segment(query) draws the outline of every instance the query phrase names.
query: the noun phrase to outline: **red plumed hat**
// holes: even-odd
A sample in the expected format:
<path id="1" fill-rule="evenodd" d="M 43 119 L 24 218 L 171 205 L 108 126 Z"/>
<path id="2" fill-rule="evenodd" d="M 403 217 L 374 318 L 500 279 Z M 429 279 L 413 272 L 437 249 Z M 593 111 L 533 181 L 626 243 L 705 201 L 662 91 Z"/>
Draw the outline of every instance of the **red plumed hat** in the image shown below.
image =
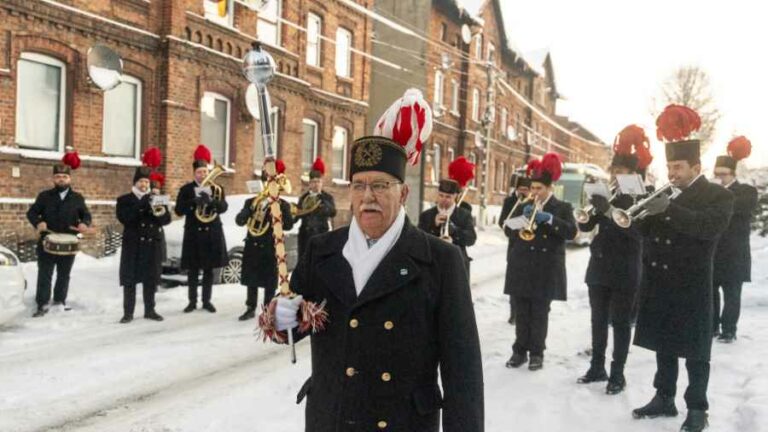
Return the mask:
<path id="1" fill-rule="evenodd" d="M 73 170 L 75 170 L 79 168 L 81 164 L 81 161 L 77 152 L 70 147 L 67 150 L 62 159 L 62 163 L 68 166 Z"/>
<path id="2" fill-rule="evenodd" d="M 644 131 L 640 126 L 634 125 L 629 125 L 620 131 L 615 140 L 613 148 L 614 152 L 614 157 L 612 163 L 613 166 L 624 166 L 633 170 L 642 170 L 646 169 L 653 159 L 650 150 L 650 142 Z"/>
<path id="3" fill-rule="evenodd" d="M 161 187 L 164 185 L 165 180 L 165 176 L 161 173 L 157 171 L 153 171 L 150 175 L 149 178 L 151 182 L 156 183 Z"/>
<path id="4" fill-rule="evenodd" d="M 730 156 L 737 162 L 746 158 L 751 154 L 752 146 L 750 140 L 743 136 L 737 136 L 730 141 L 727 148 L 728 155 Z"/>
<path id="5" fill-rule="evenodd" d="M 313 164 L 309 174 L 310 179 L 314 178 L 318 178 L 322 177 L 325 173 L 325 165 L 323 160 L 319 157 L 317 157 Z"/>
<path id="6" fill-rule="evenodd" d="M 701 120 L 698 114 L 693 110 L 683 105 L 669 104 L 658 117 L 656 121 L 658 139 L 667 142 L 675 142 L 684 140 L 701 127 Z"/>
<path id="7" fill-rule="evenodd" d="M 211 163 L 212 157 L 210 150 L 204 145 L 200 144 L 196 149 L 193 156 L 194 160 L 201 160 L 206 162 L 209 164 Z"/>
<path id="8" fill-rule="evenodd" d="M 528 163 L 526 170 L 532 181 L 543 183 L 548 186 L 561 177 L 562 171 L 562 161 L 560 156 L 557 153 L 551 152 L 544 155 L 541 160 L 533 160 Z"/>
<path id="9" fill-rule="evenodd" d="M 285 164 L 282 160 L 279 159 L 275 161 L 276 173 L 279 174 L 284 174 L 286 169 L 286 165 Z"/>
<path id="10" fill-rule="evenodd" d="M 162 154 L 160 150 L 156 147 L 150 147 L 142 156 L 142 163 L 146 166 L 152 168 L 156 168 L 160 166 L 162 161 Z"/>
<path id="11" fill-rule="evenodd" d="M 526 167 L 526 176 L 530 177 L 535 173 L 539 172 L 541 169 L 541 160 L 535 159 L 531 159 L 528 163 Z"/>
<path id="12" fill-rule="evenodd" d="M 425 100 L 421 91 L 413 88 L 407 90 L 404 95 L 392 104 L 376 123 L 373 135 L 386 137 L 397 143 L 405 150 L 407 160 L 413 165 L 418 163 L 423 143 L 427 141 L 432 131 L 432 112 L 429 103 Z"/>
<path id="13" fill-rule="evenodd" d="M 460 156 L 448 164 L 448 172 L 449 178 L 457 182 L 461 188 L 464 188 L 468 182 L 475 178 L 474 172 L 475 168 L 475 164 L 471 163 L 464 156 Z"/>

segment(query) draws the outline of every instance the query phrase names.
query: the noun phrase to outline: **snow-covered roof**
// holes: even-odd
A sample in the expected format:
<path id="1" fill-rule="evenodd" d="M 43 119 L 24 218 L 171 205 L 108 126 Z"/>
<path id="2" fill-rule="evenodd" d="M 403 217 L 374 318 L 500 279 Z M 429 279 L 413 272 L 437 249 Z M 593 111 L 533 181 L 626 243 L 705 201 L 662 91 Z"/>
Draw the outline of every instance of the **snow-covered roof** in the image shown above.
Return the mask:
<path id="1" fill-rule="evenodd" d="M 546 75 L 545 70 L 544 64 L 546 59 L 550 52 L 549 48 L 541 48 L 536 50 L 530 51 L 523 54 L 523 57 L 532 69 L 542 76 Z"/>

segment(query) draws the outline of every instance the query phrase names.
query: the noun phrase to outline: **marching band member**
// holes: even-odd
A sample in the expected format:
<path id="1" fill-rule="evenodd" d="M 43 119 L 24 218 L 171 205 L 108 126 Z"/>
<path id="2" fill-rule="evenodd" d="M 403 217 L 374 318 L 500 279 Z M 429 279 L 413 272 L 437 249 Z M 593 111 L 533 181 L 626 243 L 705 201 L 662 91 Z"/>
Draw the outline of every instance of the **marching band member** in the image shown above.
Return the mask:
<path id="1" fill-rule="evenodd" d="M 211 302 L 213 279 L 213 269 L 226 266 L 228 260 L 226 244 L 220 217 L 228 208 L 223 188 L 217 185 L 221 191 L 220 196 L 216 197 L 201 189 L 206 186 L 203 182 L 209 174 L 208 166 L 211 162 L 211 152 L 206 146 L 199 145 L 195 151 L 193 164 L 194 180 L 182 186 L 177 195 L 175 213 L 179 216 L 185 216 L 185 222 L 182 249 L 181 268 L 188 271 L 188 292 L 189 304 L 183 311 L 188 314 L 197 308 L 197 291 L 200 269 L 203 273 L 202 284 L 202 308 L 214 314 L 216 310 Z M 205 213 L 205 217 L 199 216 Z"/>
<path id="2" fill-rule="evenodd" d="M 153 168 L 157 168 L 161 162 L 161 154 L 157 148 L 149 148 L 142 157 L 145 166 L 137 168 L 133 178 L 133 186 L 131 192 L 121 196 L 117 200 L 116 211 L 117 219 L 124 226 L 120 259 L 120 283 L 123 287 L 123 306 L 124 314 L 119 323 L 128 323 L 133 320 L 136 298 L 136 283 L 142 283 L 144 309 L 144 318 L 160 322 L 164 318 L 155 311 L 155 293 L 161 276 L 164 242 L 163 227 L 171 222 L 171 216 L 167 206 L 152 206 L 152 197 L 156 194 L 151 191 L 153 172 Z"/>
<path id="3" fill-rule="evenodd" d="M 587 268 L 585 281 L 588 286 L 591 311 L 592 345 L 592 356 L 589 369 L 586 374 L 578 379 L 579 384 L 607 381 L 606 394 L 617 394 L 624 390 L 626 381 L 623 373 L 631 340 L 632 313 L 636 293 L 640 283 L 642 239 L 637 227 L 623 229 L 613 222 L 610 211 L 614 208 L 627 209 L 634 203 L 633 196 L 613 192 L 615 197 L 611 200 L 601 195 L 593 195 L 590 199 L 592 210 L 586 210 L 587 220 L 579 223 L 579 230 L 589 232 L 599 226 L 598 232 L 590 244 L 591 257 Z M 650 145 L 643 129 L 635 125 L 629 125 L 619 133 L 614 144 L 614 154 L 610 169 L 612 183 L 616 182 L 616 175 L 631 174 L 643 171 L 652 160 L 649 150 Z M 605 369 L 605 357 L 608 339 L 609 322 L 613 328 L 613 358 L 609 377 Z"/>
<path id="4" fill-rule="evenodd" d="M 269 305 L 275 294 L 278 284 L 278 278 L 274 239 L 272 224 L 272 213 L 269 207 L 270 199 L 266 194 L 262 194 L 245 201 L 243 208 L 237 215 L 235 221 L 238 226 L 248 226 L 242 260 L 241 284 L 247 287 L 246 310 L 239 318 L 240 322 L 254 318 L 258 300 L 258 287 L 264 287 L 264 306 Z M 283 229 L 287 231 L 293 227 L 294 220 L 291 214 L 291 207 L 289 203 L 281 198 L 280 205 L 282 217 Z M 281 160 L 276 161 L 277 175 L 285 174 L 285 165 Z M 266 183 L 266 172 L 263 171 L 262 180 Z"/>
<path id="5" fill-rule="evenodd" d="M 688 412 L 682 431 L 700 431 L 708 426 L 707 411 L 709 407 L 706 394 L 709 377 L 712 336 L 712 278 L 713 258 L 718 237 L 726 229 L 732 212 L 733 196 L 723 187 L 709 182 L 701 173 L 699 141 L 687 137 L 700 127 L 700 118 L 694 111 L 684 106 L 669 105 L 657 120 L 657 136 L 666 142 L 666 155 L 669 181 L 672 187 L 682 191 L 672 201 L 664 188 L 657 190 L 644 207 L 648 216 L 638 222 L 644 238 L 643 281 L 639 295 L 639 311 L 634 344 L 656 352 L 657 369 L 654 381 L 656 394 L 648 404 L 633 411 L 634 418 L 650 418 L 662 416 L 677 416 L 675 397 L 679 358 L 685 358 L 689 381 L 685 396 Z"/>
<path id="6" fill-rule="evenodd" d="M 421 213 L 419 218 L 418 227 L 422 230 L 450 242 L 459 247 L 462 253 L 468 276 L 471 258 L 467 254 L 466 248 L 475 244 L 477 237 L 471 212 L 460 206 L 464 200 L 459 198 L 461 187 L 474 177 L 474 164 L 470 163 L 462 156 L 451 162 L 449 166 L 449 179 L 441 179 L 439 183 L 437 201 L 435 206 Z"/>
<path id="7" fill-rule="evenodd" d="M 71 189 L 71 171 L 79 169 L 80 161 L 77 152 L 68 149 L 61 162 L 53 166 L 53 188 L 41 192 L 27 212 L 27 218 L 41 236 L 37 244 L 38 274 L 36 297 L 37 309 L 32 317 L 41 317 L 48 312 L 47 306 L 51 299 L 51 285 L 54 268 L 57 272 L 53 296 L 53 306 L 61 306 L 67 310 L 66 303 L 71 269 L 76 255 L 60 255 L 48 253 L 43 246 L 43 239 L 50 233 L 77 234 L 85 233 L 91 224 L 91 215 L 81 194 Z"/>
<path id="8" fill-rule="evenodd" d="M 524 175 L 513 175 L 511 178 L 511 184 L 514 189 L 513 193 L 504 200 L 499 220 L 499 225 L 503 230 L 508 239 L 507 258 L 507 265 L 505 278 L 504 293 L 509 296 L 510 310 L 509 324 L 514 324 L 516 317 L 514 296 L 512 290 L 512 280 L 515 276 L 511 271 L 510 263 L 512 258 L 513 243 L 520 238 L 506 225 L 513 211 L 517 207 L 529 196 L 531 183 L 530 178 Z"/>
<path id="9" fill-rule="evenodd" d="M 277 330 L 295 329 L 299 321 L 299 305 L 302 301 L 325 302 L 329 320 L 325 329 L 312 334 L 312 375 L 299 393 L 298 401 L 307 398 L 306 432 L 338 430 L 362 431 L 377 430 L 436 432 L 440 429 L 440 409 L 445 432 L 479 432 L 483 430 L 483 387 L 480 348 L 471 297 L 462 255 L 457 248 L 414 227 L 406 216 L 404 208 L 409 192 L 405 177 L 407 159 L 415 163 L 431 129 L 431 111 L 418 90 L 411 89 L 394 104 L 377 123 L 375 135 L 357 139 L 351 148 L 350 193 L 353 214 L 352 225 L 311 238 L 305 254 L 292 275 L 291 289 L 304 297 L 278 297 L 275 316 Z M 444 394 L 438 385 L 438 366 Z"/>
<path id="10" fill-rule="evenodd" d="M 733 214 L 729 226 L 720 237 L 715 254 L 713 278 L 714 298 L 714 334 L 720 342 L 730 343 L 736 340 L 737 323 L 740 315 L 741 291 L 743 283 L 751 281 L 751 265 L 750 238 L 752 214 L 757 205 L 758 194 L 756 189 L 752 186 L 738 181 L 735 176 L 737 163 L 751 154 L 751 142 L 742 136 L 732 139 L 727 147 L 729 155 L 717 157 L 714 171 L 715 179 L 734 194 Z M 721 315 L 720 304 L 720 290 L 722 286 L 724 303 Z M 722 334 L 719 332 L 722 323 Z"/>
<path id="11" fill-rule="evenodd" d="M 560 156 L 554 153 L 547 153 L 541 161 L 535 160 L 528 163 L 528 170 L 531 177 L 531 192 L 535 198 L 534 202 L 516 210 L 514 217 L 522 215 L 528 222 L 524 228 L 513 231 L 515 235 L 526 237 L 523 241 L 514 241 L 508 268 L 515 276 L 511 284 L 516 306 L 516 337 L 511 358 L 507 361 L 507 367 L 516 368 L 527 362 L 530 353 L 529 371 L 542 369 L 551 300 L 566 300 L 567 284 L 565 262 L 565 241 L 575 238 L 577 232 L 571 205 L 554 197 L 552 184 L 560 178 L 562 167 Z"/>
<path id="12" fill-rule="evenodd" d="M 330 230 L 329 224 L 336 215 L 336 211 L 335 202 L 333 196 L 323 190 L 323 176 L 325 173 L 325 165 L 322 159 L 318 157 L 313 164 L 312 169 L 309 173 L 309 190 L 299 197 L 298 206 L 299 211 L 306 210 L 311 205 L 317 205 L 316 209 L 308 213 L 302 214 L 297 214 L 296 220 L 301 220 L 301 224 L 299 229 L 298 244 L 299 259 L 303 256 L 308 240 L 313 236 L 324 233 Z"/>

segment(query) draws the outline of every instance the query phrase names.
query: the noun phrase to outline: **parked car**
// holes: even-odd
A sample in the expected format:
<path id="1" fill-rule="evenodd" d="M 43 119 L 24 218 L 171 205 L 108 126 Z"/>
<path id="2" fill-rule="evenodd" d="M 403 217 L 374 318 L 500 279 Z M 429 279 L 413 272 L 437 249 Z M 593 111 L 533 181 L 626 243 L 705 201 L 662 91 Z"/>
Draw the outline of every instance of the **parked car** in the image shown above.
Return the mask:
<path id="1" fill-rule="evenodd" d="M 10 250 L 0 245 L 0 324 L 12 318 L 24 309 L 23 302 L 24 293 L 27 286 L 21 263 L 17 256 Z"/>
<path id="2" fill-rule="evenodd" d="M 246 235 L 246 227 L 236 226 L 235 217 L 242 208 L 245 201 L 253 195 L 233 195 L 226 198 L 229 206 L 228 211 L 220 215 L 228 252 L 228 265 L 214 272 L 214 283 L 240 284 L 242 262 L 242 257 Z M 166 246 L 166 258 L 163 264 L 163 280 L 167 283 L 186 283 L 186 273 L 180 269 L 182 245 L 185 220 L 182 218 L 174 221 L 165 228 Z M 288 271 L 292 271 L 298 260 L 298 223 L 292 230 L 285 233 L 285 239 Z M 298 198 L 292 197 L 283 197 L 286 201 L 296 203 Z"/>

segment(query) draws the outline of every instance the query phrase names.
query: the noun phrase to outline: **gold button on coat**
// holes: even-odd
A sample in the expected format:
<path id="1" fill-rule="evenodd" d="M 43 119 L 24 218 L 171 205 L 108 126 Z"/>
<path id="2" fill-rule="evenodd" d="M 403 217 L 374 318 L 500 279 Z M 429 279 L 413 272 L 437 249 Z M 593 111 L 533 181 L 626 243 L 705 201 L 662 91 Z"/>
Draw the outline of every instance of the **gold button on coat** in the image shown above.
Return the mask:
<path id="1" fill-rule="evenodd" d="M 381 376 L 382 381 L 387 382 L 391 381 L 391 377 L 390 373 L 384 372 Z"/>
<path id="2" fill-rule="evenodd" d="M 355 327 L 356 329 L 359 325 L 359 321 L 356 319 L 351 319 L 349 323 L 349 326 L 354 329 Z"/>
<path id="3" fill-rule="evenodd" d="M 386 321 L 384 324 L 384 328 L 387 330 L 392 330 L 394 326 L 394 323 L 391 321 Z"/>
<path id="4" fill-rule="evenodd" d="M 349 377 L 351 377 L 355 375 L 356 374 L 356 370 L 352 367 L 350 367 L 346 369 L 346 375 Z"/>
<path id="5" fill-rule="evenodd" d="M 387 426 L 388 425 L 386 421 L 379 421 L 377 425 L 379 429 L 385 429 Z"/>

